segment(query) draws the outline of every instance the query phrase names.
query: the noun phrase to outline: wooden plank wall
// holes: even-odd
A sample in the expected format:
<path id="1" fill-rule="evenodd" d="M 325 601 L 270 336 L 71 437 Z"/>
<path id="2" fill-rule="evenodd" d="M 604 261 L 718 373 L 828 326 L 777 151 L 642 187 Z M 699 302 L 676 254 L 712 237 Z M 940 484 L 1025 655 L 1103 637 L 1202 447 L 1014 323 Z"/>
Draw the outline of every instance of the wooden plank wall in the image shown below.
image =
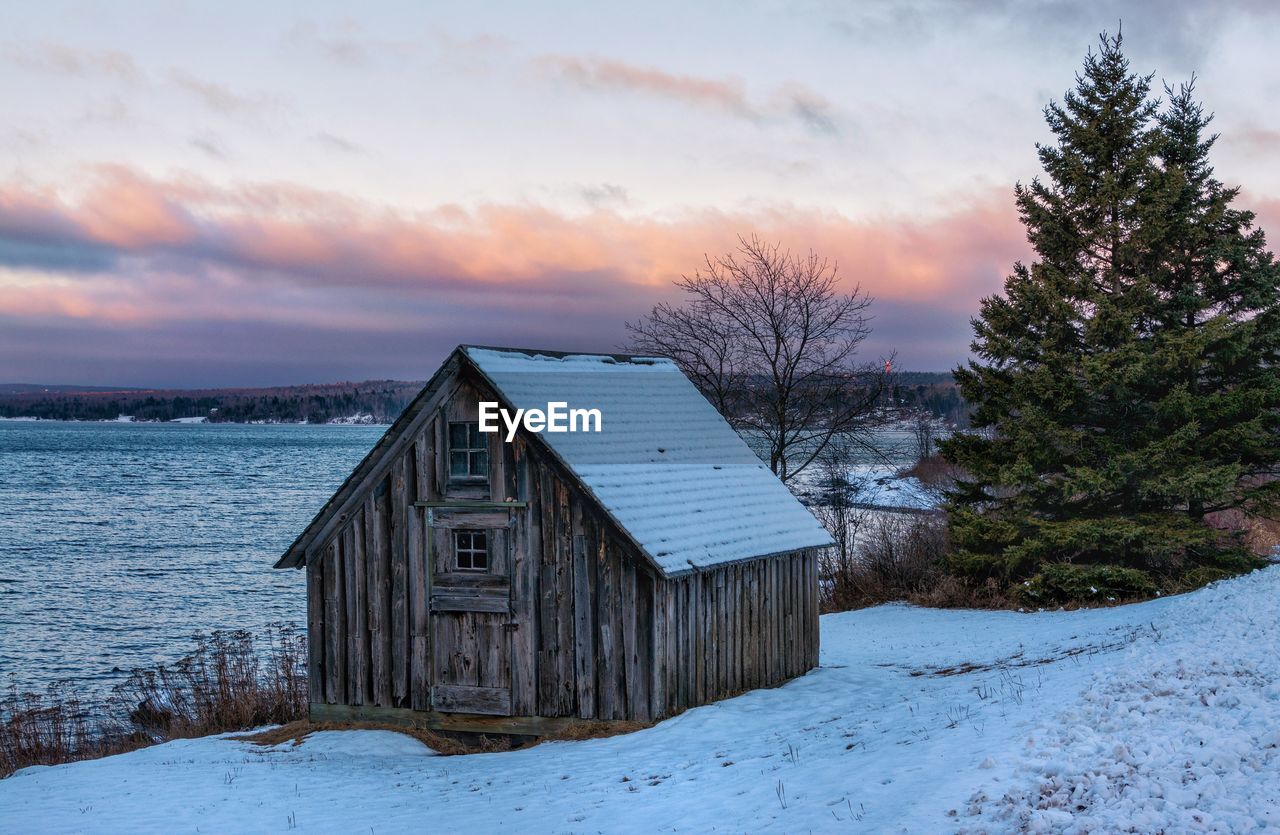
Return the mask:
<path id="1" fill-rule="evenodd" d="M 652 639 L 656 648 L 651 689 L 652 713 L 658 717 L 757 688 L 775 686 L 806 672 L 818 665 L 819 635 L 817 589 L 817 557 L 814 551 L 800 551 L 785 555 L 729 565 L 659 583 L 651 605 L 656 609 Z"/>
<path id="2" fill-rule="evenodd" d="M 529 706 L 540 716 L 597 719 L 649 719 L 652 715 L 648 694 L 652 655 L 641 655 L 648 643 L 637 640 L 638 631 L 652 628 L 652 618 L 637 618 L 635 600 L 641 588 L 652 589 L 652 580 L 647 568 L 636 561 L 592 503 L 560 473 L 558 467 L 525 447 L 516 451 L 527 454 L 522 466 L 528 482 L 529 555 L 524 573 L 513 580 L 517 588 L 533 588 L 533 641 L 517 651 L 516 666 L 535 669 L 534 691 L 522 700 L 518 690 L 515 703 Z"/>
<path id="3" fill-rule="evenodd" d="M 727 566 L 674 579 L 660 578 L 556 463 L 523 437 L 494 449 L 494 498 L 525 501 L 528 510 L 514 512 L 511 553 L 512 621 L 519 625 L 511 635 L 512 706 L 514 715 L 648 721 L 753 688 L 777 685 L 818 665 L 817 553 L 802 552 Z M 429 710 L 434 683 L 425 510 L 414 501 L 439 501 L 444 495 L 442 456 L 435 454 L 443 432 L 444 412 L 417 424 L 416 435 L 365 494 L 357 510 L 308 556 L 309 688 L 313 703 Z M 481 394 L 464 384 L 461 390 L 470 401 Z"/>
<path id="4" fill-rule="evenodd" d="M 412 504 L 428 486 L 420 484 L 421 459 L 429 462 L 428 425 L 390 467 L 390 472 L 367 492 L 357 511 L 331 535 L 327 543 L 307 560 L 310 701 L 320 703 L 429 709 L 428 574 L 426 570 L 423 511 Z"/>

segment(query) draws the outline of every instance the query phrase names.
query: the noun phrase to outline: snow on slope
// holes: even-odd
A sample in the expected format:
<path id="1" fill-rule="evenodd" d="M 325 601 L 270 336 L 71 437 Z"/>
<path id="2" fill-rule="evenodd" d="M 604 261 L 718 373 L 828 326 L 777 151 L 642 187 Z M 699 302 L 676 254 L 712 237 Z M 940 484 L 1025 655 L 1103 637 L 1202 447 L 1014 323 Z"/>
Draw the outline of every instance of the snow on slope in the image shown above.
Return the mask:
<path id="1" fill-rule="evenodd" d="M 1168 618 L 1153 621 L 1150 634 L 1103 675 L 1095 677 L 1078 701 L 1030 736 L 1011 779 L 982 788 L 973 796 L 970 811 L 985 819 L 974 831 L 1014 826 L 1027 831 L 1237 832 L 1280 831 L 1280 597 L 1276 567 L 1179 600 Z"/>
<path id="2" fill-rule="evenodd" d="M 915 477 L 897 475 L 897 468 L 879 465 L 860 465 L 850 469 L 849 480 L 856 486 L 853 500 L 860 504 L 891 508 L 904 508 L 918 510 L 936 509 L 942 501 L 941 491 L 928 487 Z"/>
<path id="3" fill-rule="evenodd" d="M 696 709 L 638 733 L 608 739 L 554 743 L 502 754 L 439 758 L 415 741 L 389 732 L 325 732 L 300 745 L 264 750 L 224 738 L 187 740 L 93 762 L 27 769 L 0 783 L 0 828 L 6 831 L 301 832 L 499 831 L 545 832 L 872 831 L 930 832 L 1077 831 L 1247 831 L 1280 826 L 1276 781 L 1280 774 L 1280 566 L 1192 594 L 1114 609 L 1030 614 L 924 610 L 895 605 L 823 617 L 822 667 L 787 685 Z"/>

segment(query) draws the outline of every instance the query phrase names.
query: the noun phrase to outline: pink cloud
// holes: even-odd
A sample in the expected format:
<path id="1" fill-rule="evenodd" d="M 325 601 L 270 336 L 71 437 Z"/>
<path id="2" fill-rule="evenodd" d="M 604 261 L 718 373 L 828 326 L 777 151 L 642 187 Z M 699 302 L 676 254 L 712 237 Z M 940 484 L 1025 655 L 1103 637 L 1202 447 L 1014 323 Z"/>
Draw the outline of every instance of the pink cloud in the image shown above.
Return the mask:
<path id="1" fill-rule="evenodd" d="M 56 73 L 79 78 L 94 77 L 110 77 L 123 81 L 135 83 L 142 80 L 143 75 L 130 55 L 121 51 L 108 49 L 85 49 L 54 42 L 18 46 L 7 46 L 1 54 L 14 64 L 29 69 Z"/>
<path id="2" fill-rule="evenodd" d="M 1013 260 L 1025 256 L 1026 244 L 1007 194 L 987 194 L 932 219 L 853 219 L 838 213 L 783 205 L 752 211 L 690 210 L 663 216 L 630 215 L 604 208 L 573 215 L 534 205 L 441 206 L 417 211 L 397 210 L 291 184 L 255 184 L 227 188 L 192 178 L 156 179 L 122 167 L 98 168 L 86 189 L 72 194 L 18 184 L 0 185 L 0 269 L 16 243 L 23 257 L 9 266 L 41 269 L 42 245 L 62 257 L 80 247 L 103 258 L 79 273 L 52 262 L 42 268 L 60 278 L 0 294 L 0 315 L 41 313 L 125 321 L 173 319 L 215 311 L 293 320 L 307 310 L 333 324 L 334 310 L 367 317 L 391 316 L 439 302 L 476 310 L 524 311 L 530 315 L 635 318 L 659 297 L 671 297 L 671 280 L 697 269 L 705 255 L 732 250 L 738 235 L 755 233 L 799 251 L 812 249 L 837 261 L 846 284 L 858 284 L 880 300 L 953 311 L 962 322 L 982 295 L 997 291 Z"/>
<path id="3" fill-rule="evenodd" d="M 1254 123 L 1246 123 L 1235 127 L 1229 132 L 1224 134 L 1219 140 L 1223 144 L 1243 150 L 1247 154 L 1269 158 L 1273 157 L 1276 152 L 1280 147 L 1280 131 Z"/>
<path id="4" fill-rule="evenodd" d="M 638 66 L 611 59 L 548 55 L 539 59 L 539 63 L 557 77 L 581 87 L 596 90 L 619 90 L 639 92 L 682 100 L 692 104 L 712 105 L 741 116 L 757 116 L 755 110 L 748 102 L 743 83 L 737 79 L 710 79 L 671 73 L 655 68 Z"/>
<path id="5" fill-rule="evenodd" d="M 1241 196 L 1236 202 L 1240 208 L 1253 210 L 1256 215 L 1255 224 L 1268 233 L 1268 247 L 1274 252 L 1280 249 L 1280 199 L 1250 200 L 1247 194 Z"/>
<path id="6" fill-rule="evenodd" d="M 668 72 L 654 67 L 639 66 L 609 58 L 544 55 L 536 63 L 550 75 L 562 81 L 587 90 L 634 93 L 675 100 L 697 107 L 708 107 L 759 123 L 771 119 L 793 118 L 815 132 L 831 134 L 836 132 L 836 123 L 831 103 L 819 94 L 795 82 L 790 82 L 777 89 L 765 102 L 757 103 L 751 100 L 742 81 L 737 78 L 710 78 Z"/>

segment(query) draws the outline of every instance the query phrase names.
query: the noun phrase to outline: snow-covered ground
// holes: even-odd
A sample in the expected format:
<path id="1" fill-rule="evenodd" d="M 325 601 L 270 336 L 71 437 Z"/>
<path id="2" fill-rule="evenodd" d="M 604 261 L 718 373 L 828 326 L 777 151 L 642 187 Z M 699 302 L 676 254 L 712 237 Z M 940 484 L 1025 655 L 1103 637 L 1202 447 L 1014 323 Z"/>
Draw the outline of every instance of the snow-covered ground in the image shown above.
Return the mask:
<path id="1" fill-rule="evenodd" d="M 823 617 L 821 668 L 782 687 L 699 708 L 638 733 L 600 740 L 552 743 L 508 753 L 439 758 L 414 740 L 389 732 L 325 732 L 296 747 L 261 748 L 222 737 L 180 741 L 100 761 L 27 769 L 0 783 L 0 829 L 7 831 L 308 832 L 492 832 L 803 831 L 980 832 L 1026 831 L 1247 832 L 1280 825 L 1280 565 L 1188 595 L 1119 608 L 1031 614 L 927 610 L 895 605 Z"/>
<path id="2" fill-rule="evenodd" d="M 338 425 L 373 425 L 378 423 L 374 416 L 368 413 L 360 413 L 358 412 L 352 415 L 332 418 L 327 423 Z"/>
<path id="3" fill-rule="evenodd" d="M 896 508 L 912 510 L 930 510 L 938 507 L 942 499 L 941 491 L 929 487 L 913 476 L 899 476 L 895 467 L 878 465 L 859 465 L 850 470 L 849 479 L 854 486 L 853 500 L 860 504 L 886 508 Z"/>

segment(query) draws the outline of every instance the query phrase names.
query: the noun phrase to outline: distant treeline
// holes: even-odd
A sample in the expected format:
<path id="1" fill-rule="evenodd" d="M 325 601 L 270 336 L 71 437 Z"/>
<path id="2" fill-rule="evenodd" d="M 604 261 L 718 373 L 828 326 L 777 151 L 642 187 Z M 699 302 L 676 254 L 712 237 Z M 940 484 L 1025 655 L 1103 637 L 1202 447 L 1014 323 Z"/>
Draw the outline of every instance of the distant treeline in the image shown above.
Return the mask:
<path id="1" fill-rule="evenodd" d="M 968 426 L 971 408 L 960 392 L 951 372 L 898 372 L 896 376 L 892 393 L 893 401 L 902 408 L 925 411 L 956 426 Z"/>
<path id="2" fill-rule="evenodd" d="M 409 403 L 424 383 L 387 380 L 251 389 L 153 390 L 92 389 L 81 387 L 0 386 L 0 417 L 33 417 L 42 419 L 95 421 L 113 420 L 124 414 L 141 421 L 169 421 L 182 418 L 206 418 L 211 422 L 298 422 L 321 423 L 368 414 L 374 423 L 391 423 Z M 957 425 L 967 425 L 969 408 L 949 373 L 905 372 L 897 374 L 887 405 L 926 412 Z"/>
<path id="3" fill-rule="evenodd" d="M 140 421 L 169 421 L 182 418 L 206 418 L 211 422 L 298 422 L 321 423 L 368 414 L 374 422 L 388 423 L 394 420 L 422 387 L 422 382 L 382 380 L 360 382 L 253 389 L 60 391 L 25 387 L 21 390 L 0 390 L 0 417 L 29 417 L 58 420 L 113 420 L 122 415 L 129 415 Z"/>

